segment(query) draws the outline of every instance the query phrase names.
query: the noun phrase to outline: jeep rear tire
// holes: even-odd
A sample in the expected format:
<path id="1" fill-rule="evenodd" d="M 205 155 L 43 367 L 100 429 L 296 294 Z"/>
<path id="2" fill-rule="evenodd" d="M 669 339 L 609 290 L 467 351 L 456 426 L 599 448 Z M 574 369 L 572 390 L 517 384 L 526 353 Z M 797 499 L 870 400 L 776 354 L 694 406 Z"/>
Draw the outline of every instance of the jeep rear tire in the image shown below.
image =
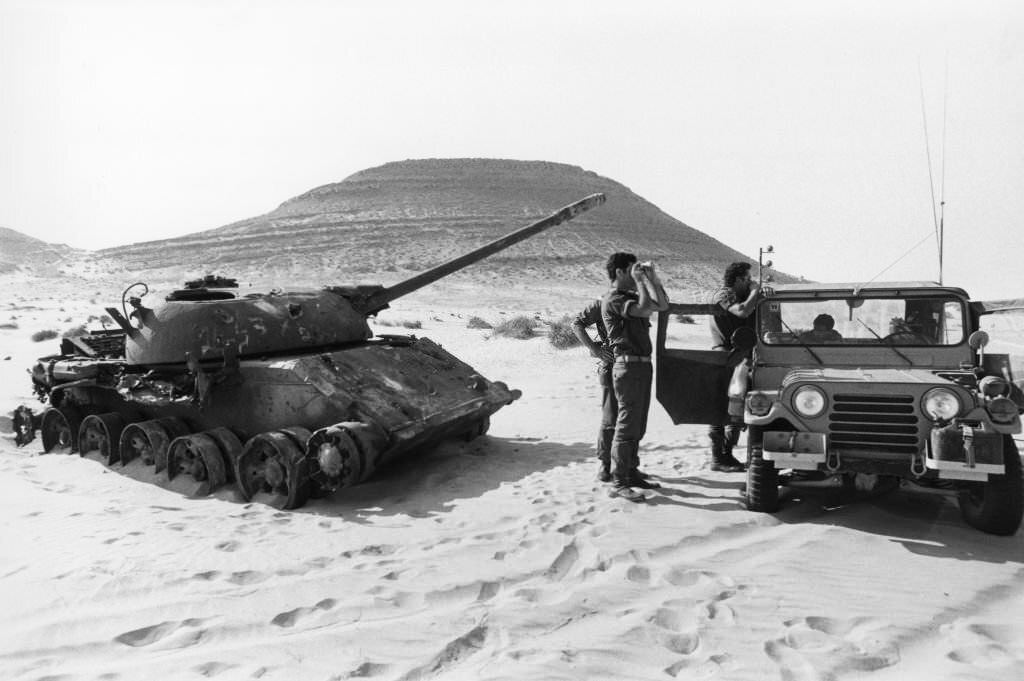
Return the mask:
<path id="1" fill-rule="evenodd" d="M 752 446 L 749 450 L 749 461 L 747 471 L 747 481 L 745 499 L 747 508 L 752 511 L 772 513 L 777 510 L 779 502 L 779 489 L 778 472 L 773 462 L 764 460 L 763 455 L 763 446 Z"/>
<path id="2" fill-rule="evenodd" d="M 1015 443 L 1011 436 L 1003 435 L 1003 456 L 1005 471 L 1004 475 L 990 475 L 987 483 L 971 483 L 959 494 L 959 504 L 963 517 L 968 524 L 986 533 L 1004 536 L 1013 535 L 1019 527 L 1024 513 L 1024 482 L 1022 476 L 1021 460 Z"/>

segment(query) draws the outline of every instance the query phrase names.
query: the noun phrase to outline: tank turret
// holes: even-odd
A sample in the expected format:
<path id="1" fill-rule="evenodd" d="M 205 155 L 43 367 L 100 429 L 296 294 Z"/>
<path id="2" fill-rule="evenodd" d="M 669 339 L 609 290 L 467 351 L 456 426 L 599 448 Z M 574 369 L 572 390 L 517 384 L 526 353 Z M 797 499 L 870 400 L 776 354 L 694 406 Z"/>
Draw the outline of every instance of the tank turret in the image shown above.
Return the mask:
<path id="1" fill-rule="evenodd" d="M 422 273 L 391 286 L 331 286 L 321 290 L 240 294 L 235 280 L 212 276 L 188 282 L 185 288 L 170 293 L 161 304 L 152 308 L 143 306 L 140 298 L 130 298 L 131 312 L 108 308 L 108 312 L 126 333 L 125 356 L 129 364 L 168 365 L 262 356 L 324 348 L 364 341 L 373 335 L 365 318 L 384 309 L 393 301 L 603 203 L 604 194 L 593 194 L 565 207 L 549 216 Z"/>
<path id="2" fill-rule="evenodd" d="M 490 381 L 428 338 L 389 335 L 374 337 L 366 319 L 397 299 L 604 202 L 604 194 L 594 194 L 488 244 L 393 286 L 334 286 L 312 291 L 240 293 L 236 280 L 211 275 L 186 283 L 151 308 L 144 305 L 145 283 L 131 284 L 122 295 L 121 309 L 106 308 L 121 329 L 93 331 L 81 337 L 63 339 L 60 354 L 40 358 L 32 369 L 33 389 L 47 407 L 39 417 L 23 406 L 13 414 L 17 445 L 29 445 L 39 429 L 44 453 L 73 453 L 97 458 L 110 467 L 191 495 L 205 494 L 233 480 L 237 497 L 291 509 L 302 505 L 311 493 L 334 491 L 366 480 L 379 466 L 423 450 L 448 437 L 475 438 L 487 432 L 491 415 L 522 395 L 501 381 Z"/>

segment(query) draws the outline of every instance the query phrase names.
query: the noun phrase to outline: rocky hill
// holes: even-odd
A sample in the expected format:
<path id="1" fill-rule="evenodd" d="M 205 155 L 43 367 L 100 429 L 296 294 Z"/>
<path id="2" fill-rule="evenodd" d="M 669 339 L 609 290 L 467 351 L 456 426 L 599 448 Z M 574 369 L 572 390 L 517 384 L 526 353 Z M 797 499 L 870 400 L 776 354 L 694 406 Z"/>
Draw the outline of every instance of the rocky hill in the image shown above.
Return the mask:
<path id="1" fill-rule="evenodd" d="M 72 248 L 63 244 L 51 244 L 4 227 L 0 227 L 0 274 L 22 273 L 41 276 L 54 276 L 62 266 L 76 263 L 87 256 L 87 252 Z"/>
<path id="2" fill-rule="evenodd" d="M 135 280 L 176 282 L 214 272 L 262 285 L 287 286 L 369 282 L 389 284 L 422 271 L 534 221 L 595 191 L 607 194 L 606 204 L 455 274 L 445 282 L 502 287 L 517 285 L 603 287 L 603 263 L 610 251 L 627 250 L 656 262 L 671 291 L 691 293 L 715 287 L 725 264 L 746 256 L 672 217 L 617 182 L 574 166 L 548 162 L 481 159 L 427 159 L 395 162 L 355 173 L 343 181 L 318 187 L 286 201 L 267 214 L 174 239 L 132 244 L 94 252 L 84 271 L 101 271 Z"/>

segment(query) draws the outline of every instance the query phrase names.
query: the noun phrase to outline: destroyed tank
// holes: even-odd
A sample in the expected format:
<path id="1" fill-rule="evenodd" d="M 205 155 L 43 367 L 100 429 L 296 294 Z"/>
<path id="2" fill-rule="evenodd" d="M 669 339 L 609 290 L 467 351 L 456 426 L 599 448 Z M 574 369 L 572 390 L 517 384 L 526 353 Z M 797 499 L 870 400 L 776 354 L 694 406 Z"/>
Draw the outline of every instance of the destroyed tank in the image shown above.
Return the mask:
<path id="1" fill-rule="evenodd" d="M 122 309 L 105 308 L 119 328 L 63 339 L 60 354 L 40 358 L 31 371 L 34 391 L 47 408 L 39 415 L 23 405 L 14 414 L 16 444 L 26 445 L 40 432 L 43 452 L 88 455 L 138 477 L 157 475 L 157 483 L 191 495 L 202 495 L 232 481 L 241 497 L 286 509 L 299 508 L 309 497 L 363 482 L 383 465 L 451 437 L 473 438 L 487 432 L 492 414 L 522 394 L 499 381 L 490 381 L 428 338 L 373 334 L 367 321 L 398 298 L 603 203 L 604 194 L 593 194 L 539 221 L 391 287 L 375 285 L 332 286 L 313 291 L 240 293 L 235 280 L 209 275 L 169 294 L 151 309 L 127 293 L 145 284 L 132 284 L 122 295 Z"/>

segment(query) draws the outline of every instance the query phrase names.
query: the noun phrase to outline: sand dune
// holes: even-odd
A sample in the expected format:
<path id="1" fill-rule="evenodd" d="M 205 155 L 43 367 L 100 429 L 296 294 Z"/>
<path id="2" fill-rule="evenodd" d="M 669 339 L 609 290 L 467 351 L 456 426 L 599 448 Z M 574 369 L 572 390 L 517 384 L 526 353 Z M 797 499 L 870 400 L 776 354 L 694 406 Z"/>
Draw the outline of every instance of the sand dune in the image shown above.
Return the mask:
<path id="1" fill-rule="evenodd" d="M 239 500 L 230 488 L 199 499 L 85 457 L 43 455 L 38 441 L 18 450 L 7 431 L 0 440 L 0 597 L 0 678 L 21 680 L 234 679 L 667 679 L 1024 679 L 1024 541 L 981 534 L 964 524 L 952 501 L 904 493 L 851 503 L 814 497 L 789 503 L 776 515 L 750 514 L 739 500 L 743 476 L 709 472 L 701 427 L 673 426 L 656 404 L 641 454 L 643 466 L 663 484 L 644 505 L 609 498 L 595 476 L 592 454 L 598 397 L 591 360 L 580 350 L 557 351 L 542 337 L 518 342 L 465 326 L 471 314 L 495 321 L 505 314 L 572 312 L 586 296 L 544 302 L 501 296 L 501 310 L 485 305 L 486 291 L 456 308 L 443 307 L 444 296 L 403 301 L 385 315 L 423 322 L 415 333 L 438 341 L 487 376 L 523 390 L 523 398 L 495 415 L 489 434 L 470 443 L 450 442 L 383 471 L 367 483 L 289 512 Z M 69 327 L 101 309 L 68 285 L 63 291 L 16 290 L 0 329 L 0 413 L 32 400 L 26 367 L 57 345 L 28 340 L 36 329 Z"/>

